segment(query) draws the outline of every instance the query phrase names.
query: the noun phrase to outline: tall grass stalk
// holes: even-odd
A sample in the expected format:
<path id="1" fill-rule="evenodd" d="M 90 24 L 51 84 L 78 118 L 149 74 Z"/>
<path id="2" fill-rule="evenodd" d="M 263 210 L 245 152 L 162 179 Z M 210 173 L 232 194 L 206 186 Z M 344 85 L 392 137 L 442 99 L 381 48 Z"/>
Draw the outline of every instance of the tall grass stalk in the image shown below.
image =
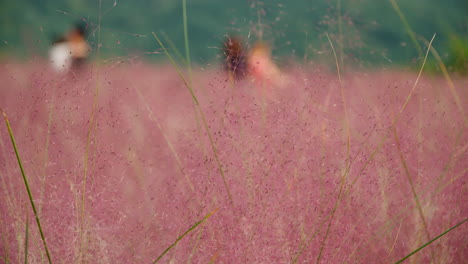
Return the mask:
<path id="1" fill-rule="evenodd" d="M 460 97 L 457 92 L 454 84 L 443 61 L 435 48 L 431 46 L 430 51 L 431 49 L 431 52 L 435 58 L 443 74 L 444 78 L 445 78 L 450 91 L 455 101 L 458 108 L 461 113 L 465 118 L 465 122 L 466 120 L 465 112 L 460 98 Z M 428 43 L 429 42 L 425 39 L 422 40 L 426 43 Z"/>
<path id="2" fill-rule="evenodd" d="M 375 231 L 375 234 L 372 239 L 370 239 L 365 242 L 368 242 L 364 244 L 360 247 L 366 248 L 371 244 L 375 242 L 375 240 L 381 238 L 383 234 L 387 233 L 389 230 L 388 226 L 397 220 L 401 220 L 405 213 L 406 213 L 410 210 L 414 209 L 415 205 L 409 204 L 402 209 L 398 212 L 395 213 L 394 216 L 381 225 L 379 229 Z M 462 172 L 455 176 L 450 179 L 449 181 L 434 192 L 430 194 L 425 197 L 427 199 L 420 199 L 423 200 L 429 200 L 436 197 L 436 195 L 443 191 L 443 190 L 454 182 L 458 179 L 464 176 L 465 176 L 468 171 L 468 169 L 466 169 L 462 171 Z"/>
<path id="3" fill-rule="evenodd" d="M 152 263 L 154 264 L 158 262 L 163 256 L 167 254 L 167 252 L 171 249 L 184 237 L 189 233 L 194 230 L 197 226 L 201 224 L 215 213 L 219 208 L 211 212 L 202 219 L 189 228 L 189 229 L 176 239 L 174 243 L 164 250 L 162 254 L 154 261 Z"/>
<path id="4" fill-rule="evenodd" d="M 183 19 L 184 37 L 185 50 L 186 56 L 186 60 L 189 71 L 191 70 L 191 63 L 190 54 L 189 43 L 188 32 L 187 13 L 187 7 L 186 0 L 182 0 L 183 14 Z"/>
<path id="5" fill-rule="evenodd" d="M 339 43 L 338 41 L 339 47 L 339 54 L 340 64 L 342 68 L 344 65 L 344 39 L 342 21 L 342 2 L 341 0 L 337 0 L 338 21 Z M 331 42 L 327 33 L 327 37 L 330 43 L 332 43 Z M 336 59 L 336 55 L 335 53 L 335 57 Z"/>
<path id="6" fill-rule="evenodd" d="M 461 103 L 460 97 L 456 91 L 453 81 L 448 73 L 447 69 L 440 56 L 433 46 L 425 39 L 423 37 L 423 40 L 429 48 L 427 49 L 432 51 L 431 52 L 435 58 L 446 80 L 451 93 L 454 98 L 458 108 L 461 113 L 465 116 L 463 107 Z M 416 38 L 416 35 L 407 21 L 406 18 L 400 9 L 398 5 L 395 0 L 388 0 L 391 2 L 392 6 L 397 14 L 398 14 L 408 33 L 417 50 L 418 50 L 419 56 L 422 56 L 422 49 L 419 43 Z"/>
<path id="7" fill-rule="evenodd" d="M 99 93 L 100 87 L 100 76 L 99 72 L 100 68 L 99 62 L 96 67 L 96 76 L 97 76 L 92 108 L 89 123 L 86 140 L 86 147 L 84 159 L 83 179 L 81 191 L 81 199 L 79 219 L 79 237 L 80 235 L 79 241 L 80 245 L 78 255 L 78 263 L 83 262 L 83 256 L 86 252 L 85 247 L 85 241 L 86 243 L 84 227 L 85 228 L 86 197 L 86 190 L 88 177 L 89 161 L 92 134 L 97 125 L 96 117 L 97 113 Z M 101 34 L 102 12 L 102 0 L 100 0 L 99 3 L 98 31 L 97 52 L 97 61 L 100 61 Z"/>
<path id="8" fill-rule="evenodd" d="M 394 118 L 389 129 L 394 129 L 396 123 L 403 112 L 412 96 L 417 85 L 427 60 L 428 54 L 432 47 L 433 40 L 435 39 L 436 34 L 434 34 L 432 38 L 428 43 L 428 47 L 421 67 L 416 80 L 411 90 L 402 106 L 397 114 Z M 381 148 L 388 137 L 388 135 L 383 136 L 381 140 L 357 175 L 352 181 L 350 187 L 346 190 L 345 197 L 361 175 L 370 163 Z M 400 219 L 402 215 L 412 208 L 412 205 L 408 205 L 403 209 L 399 211 L 394 217 L 383 224 L 381 226 L 379 229 L 381 231 L 376 231 L 376 236 L 373 238 L 378 238 L 381 233 L 385 232 L 385 228 L 392 222 L 397 219 Z M 466 169 L 459 175 L 455 176 L 448 182 L 436 190 L 434 193 L 430 194 L 430 199 L 436 195 L 456 180 L 464 175 L 468 169 Z M 455 147 L 450 156 L 449 160 L 444 167 L 444 170 L 438 178 L 442 178 L 447 172 L 453 160 Z M 461 128 L 460 132 L 459 132 L 455 141 L 456 146 L 460 140 L 463 134 L 464 128 Z M 373 240 L 368 241 L 370 244 Z"/>
<path id="9" fill-rule="evenodd" d="M 53 112 L 54 103 L 53 100 L 51 104 L 49 107 L 49 112 L 47 124 L 47 131 L 46 140 L 44 148 L 44 158 L 42 172 L 41 183 L 40 194 L 40 198 L 41 200 L 44 194 L 44 187 L 45 183 L 47 166 L 49 159 L 49 155 L 50 135 L 50 129 L 51 131 Z M 38 211 L 41 212 L 41 205 L 39 205 Z M 53 92 L 55 95 L 55 90 Z"/>
<path id="10" fill-rule="evenodd" d="M 188 33 L 188 24 L 187 11 L 187 7 L 186 0 L 182 0 L 183 18 L 184 39 L 185 51 L 187 68 L 188 68 L 189 83 L 192 84 L 192 68 L 190 54 L 189 42 Z"/>
<path id="11" fill-rule="evenodd" d="M 467 143 L 463 148 L 457 150 L 457 146 L 459 146 L 462 140 L 464 133 L 466 129 L 465 126 L 463 127 L 462 127 L 458 133 L 454 143 L 452 147 L 452 150 L 449 156 L 449 158 L 447 162 L 444 166 L 443 170 L 440 175 L 436 178 L 436 181 L 441 183 L 445 183 L 444 185 L 440 186 L 436 192 L 439 192 L 449 184 L 442 180 L 449 170 L 453 165 L 456 160 L 455 158 L 461 155 L 462 157 L 464 152 L 465 153 L 468 147 Z M 451 180 L 455 178 L 453 176 Z"/>
<path id="12" fill-rule="evenodd" d="M 155 32 L 151 32 L 175 68 L 179 76 L 182 80 L 189 91 L 191 95 L 194 105 L 200 114 L 203 124 L 208 136 L 209 140 L 217 166 L 223 181 L 224 186 L 231 204 L 233 204 L 233 201 L 231 193 L 227 183 L 223 167 L 219 158 L 217 149 L 213 140 L 211 132 L 205 117 L 204 113 L 194 92 L 190 83 L 187 82 L 187 81 L 181 72 L 177 64 L 174 60 L 158 37 Z"/>
<path id="13" fill-rule="evenodd" d="M 314 231 L 315 232 L 311 232 L 311 234 L 308 239 L 307 238 L 305 242 L 300 243 L 299 247 L 296 254 L 293 257 L 291 261 L 291 264 L 296 264 L 300 256 L 304 252 L 307 247 L 312 241 L 320 232 L 325 223 L 330 219 L 331 219 L 332 214 L 331 213 L 326 216 Z"/>
<path id="14" fill-rule="evenodd" d="M 190 52 L 189 40 L 188 33 L 188 22 L 187 9 L 187 5 L 186 0 L 182 0 L 183 18 L 184 41 L 185 53 L 185 63 L 188 70 L 188 82 L 191 86 L 193 85 L 192 76 L 192 68 Z M 197 126 L 197 130 L 201 137 L 201 129 L 199 123 L 200 123 L 198 114 L 197 107 L 196 105 L 193 105 L 196 122 Z M 206 153 L 205 148 L 202 146 L 204 154 Z M 166 50 L 166 54 L 170 54 L 167 52 Z"/>
<path id="15" fill-rule="evenodd" d="M 414 45 L 417 50 L 419 57 L 421 57 L 423 56 L 423 52 L 421 46 L 417 40 L 416 35 L 412 29 L 403 13 L 399 7 L 399 6 L 395 0 L 389 0 L 393 8 L 398 15 L 404 26 Z"/>
<path id="16" fill-rule="evenodd" d="M 198 248 L 200 240 L 204 230 L 204 229 L 203 225 L 198 232 L 198 234 L 193 247 L 188 260 L 187 263 L 187 264 L 191 264 L 192 260 L 193 257 L 195 253 Z"/>
<path id="17" fill-rule="evenodd" d="M 349 242 L 350 244 L 349 239 L 352 235 L 353 231 L 358 227 L 358 225 L 362 223 L 368 216 L 367 214 L 362 214 L 355 222 L 349 229 L 350 230 L 346 236 L 344 237 L 343 238 L 339 246 L 335 249 L 334 250 L 334 254 L 332 258 L 330 259 L 335 259 L 335 257 L 339 256 L 340 252 L 344 245 L 347 245 Z M 396 244 L 396 239 L 395 242 Z"/>
<path id="18" fill-rule="evenodd" d="M 176 56 L 182 63 L 188 67 L 188 64 L 186 60 L 180 51 L 165 31 L 161 31 L 160 33 L 164 39 L 164 41 L 168 44 L 170 49 L 173 51 Z"/>
<path id="19" fill-rule="evenodd" d="M 424 67 L 426 63 L 429 51 L 432 45 L 432 43 L 435 38 L 436 34 L 434 34 L 430 42 L 422 64 L 420 70 L 411 90 L 408 95 L 399 111 L 395 116 L 392 121 L 390 127 L 387 129 L 391 129 L 395 125 L 401 116 L 401 115 L 406 108 L 418 84 L 423 71 Z M 375 157 L 375 156 L 382 147 L 389 136 L 385 134 L 380 141 L 377 146 L 372 152 L 368 159 L 360 170 L 356 177 L 352 180 L 351 184 L 346 193 L 352 188 L 358 179 L 360 177 L 367 167 Z"/>
<path id="20" fill-rule="evenodd" d="M 428 54 L 431 47 L 436 34 L 434 34 L 430 42 L 422 64 L 420 70 L 411 90 L 402 106 L 397 114 L 394 118 L 389 129 L 392 129 L 395 125 L 404 110 L 405 110 L 408 103 L 411 98 L 418 83 L 426 62 L 427 60 Z M 347 195 L 359 178 L 363 173 L 367 167 L 375 157 L 380 150 L 383 146 L 385 142 L 388 138 L 388 135 L 384 135 L 376 147 L 371 153 L 368 159 L 364 164 L 352 181 L 349 187 L 345 192 L 343 197 L 347 196 Z M 408 206 L 404 211 L 410 207 Z M 381 225 L 385 227 L 385 224 Z"/>
<path id="21" fill-rule="evenodd" d="M 327 33 L 326 35 L 334 55 L 334 57 L 337 69 L 337 72 L 340 84 L 340 90 L 343 103 L 344 112 L 345 116 L 345 124 L 347 136 L 346 162 L 346 169 L 341 179 L 340 189 L 333 209 L 331 215 L 330 221 L 327 227 L 326 233 L 321 245 L 317 259 L 317 263 L 320 263 L 321 257 L 327 240 L 329 235 L 334 218 L 335 213 L 339 205 L 344 188 L 347 177 L 349 173 L 351 164 L 350 151 L 350 129 L 346 101 L 344 94 L 344 89 L 340 71 L 340 67 L 335 49 L 331 40 Z"/>
<path id="22" fill-rule="evenodd" d="M 405 174 L 409 184 L 410 185 L 414 200 L 420 216 L 423 226 L 424 231 L 428 240 L 430 239 L 430 234 L 428 228 L 427 223 L 422 207 L 411 176 L 408 165 L 404 156 L 401 150 L 401 146 L 399 138 L 397 133 L 396 126 L 393 126 L 393 132 L 396 144 L 397 149 L 400 157 L 400 160 L 404 169 Z M 433 253 L 431 249 L 431 262 L 433 261 L 434 257 L 434 251 Z"/>
<path id="23" fill-rule="evenodd" d="M 333 52 L 339 80 L 340 86 L 340 93 L 342 100 L 344 110 L 345 118 L 345 123 L 347 138 L 347 146 L 346 155 L 347 165 L 346 165 L 348 168 L 350 161 L 350 140 L 351 142 L 350 134 L 350 130 L 349 117 L 348 113 L 347 108 L 346 98 L 344 94 L 344 83 L 341 76 L 341 69 L 336 52 L 334 48 L 334 46 L 328 34 L 326 34 L 328 40 L 331 48 Z"/>
<path id="24" fill-rule="evenodd" d="M 51 257 L 48 249 L 47 244 L 43 230 L 41 225 L 40 220 L 32 194 L 29 184 L 28 179 L 25 173 L 16 143 L 12 129 L 9 121 L 6 114 L 3 110 L 1 110 L 8 130 L 8 131 L 14 150 L 22 176 L 29 199 L 32 208 L 34 213 L 35 218 L 40 234 L 46 255 L 49 263 L 52 263 Z"/>
<path id="25" fill-rule="evenodd" d="M 186 173 L 184 172 L 182 163 L 176 150 L 170 139 L 164 131 L 161 124 L 154 115 L 154 114 L 144 97 L 138 89 L 135 89 L 140 99 L 143 103 L 147 111 L 148 111 L 150 120 L 151 120 L 156 123 L 157 126 L 168 146 L 176 161 L 179 170 L 184 176 L 189 186 L 192 191 L 196 191 L 190 179 Z"/>
<path id="26" fill-rule="evenodd" d="M 451 231 L 457 228 L 463 224 L 467 221 L 468 221 L 468 218 L 462 221 L 454 226 L 448 229 L 441 234 L 436 237 L 423 245 L 412 252 L 403 258 L 396 262 L 394 263 L 397 264 L 401 263 L 424 248 L 437 240 L 441 237 L 445 235 Z"/>
<path id="27" fill-rule="evenodd" d="M 373 151 L 371 153 L 368 159 L 351 182 L 349 187 L 345 191 L 343 195 L 339 195 L 334 207 L 332 211 L 329 215 L 332 219 L 338 205 L 341 200 L 346 197 L 349 192 L 362 174 L 383 146 L 385 142 L 388 138 L 388 135 L 384 135 Z M 391 125 L 389 129 L 393 128 L 403 112 L 405 110 L 408 103 L 411 98 L 418 83 L 425 65 L 432 43 L 435 38 L 436 34 L 434 34 L 430 42 L 422 64 L 420 70 L 411 90 L 399 111 L 392 121 Z M 316 262 L 318 263 L 320 259 L 318 257 Z M 359 152 L 356 157 L 361 153 Z M 329 226 L 331 225 L 331 219 Z M 341 186 L 340 191 L 341 193 Z"/>

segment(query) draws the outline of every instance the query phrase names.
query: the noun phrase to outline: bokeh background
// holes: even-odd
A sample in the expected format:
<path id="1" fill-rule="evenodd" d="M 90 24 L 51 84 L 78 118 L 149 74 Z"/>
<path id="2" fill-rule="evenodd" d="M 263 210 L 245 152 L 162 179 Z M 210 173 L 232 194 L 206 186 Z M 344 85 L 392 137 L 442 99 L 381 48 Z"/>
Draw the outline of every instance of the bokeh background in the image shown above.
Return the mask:
<path id="1" fill-rule="evenodd" d="M 467 133 L 468 77 L 458 75 L 467 71 L 467 0 L 323 0 L 307 1 L 187 0 L 189 46 L 192 69 L 186 63 L 182 0 L 138 1 L 0 1 L 0 109 L 10 122 L 33 197 L 28 197 L 7 127 L 0 124 L 0 263 L 156 263 L 159 258 L 162 263 L 395 263 L 452 227 L 456 228 L 409 258 L 408 263 L 468 263 Z M 220 65 L 222 41 L 227 34 L 241 36 L 248 46 L 262 40 L 272 45 L 275 64 L 262 64 L 274 71 L 251 71 L 243 78 L 231 81 Z M 48 50 L 53 39 L 69 30 L 78 20 L 87 25 L 87 39 L 92 49 L 90 65 L 59 75 L 46 66 Z M 441 76 L 434 50 L 425 61 L 427 42 L 437 33 L 433 45 L 451 73 Z M 181 66 L 170 65 L 151 32 L 157 33 Z M 30 203 L 35 202 L 45 238 L 41 238 Z M 420 68 L 437 74 L 418 74 Z M 50 251 L 51 261 L 45 255 Z"/>
<path id="2" fill-rule="evenodd" d="M 339 50 L 343 52 L 343 60 L 352 66 L 396 66 L 416 63 L 421 53 L 409 36 L 407 28 L 392 5 L 392 1 L 357 0 L 339 1 L 322 0 L 312 1 L 254 1 L 199 0 L 187 1 L 188 25 L 191 57 L 194 62 L 203 65 L 212 62 L 220 56 L 219 48 L 226 34 L 241 36 L 250 44 L 258 40 L 268 41 L 273 47 L 274 55 L 282 60 L 311 61 L 329 61 L 329 46 L 325 34 L 330 34 L 339 44 Z M 100 57 L 105 58 L 157 60 L 166 58 L 153 52 L 160 48 L 150 32 L 162 34 L 163 39 L 172 41 L 177 49 L 184 51 L 182 1 L 162 0 L 119 1 L 115 0 L 75 0 L 7 1 L 3 0 L 0 9 L 0 56 L 26 59 L 35 56 L 45 56 L 52 39 L 66 31 L 77 21 L 85 21 L 88 25 L 88 40 L 96 51 L 100 30 Z M 430 40 L 433 34 L 437 33 L 434 45 L 448 66 L 453 68 L 457 57 L 466 57 L 468 29 L 468 2 L 464 0 L 417 0 L 405 1 L 395 0 L 421 45 L 425 47 L 423 39 Z"/>

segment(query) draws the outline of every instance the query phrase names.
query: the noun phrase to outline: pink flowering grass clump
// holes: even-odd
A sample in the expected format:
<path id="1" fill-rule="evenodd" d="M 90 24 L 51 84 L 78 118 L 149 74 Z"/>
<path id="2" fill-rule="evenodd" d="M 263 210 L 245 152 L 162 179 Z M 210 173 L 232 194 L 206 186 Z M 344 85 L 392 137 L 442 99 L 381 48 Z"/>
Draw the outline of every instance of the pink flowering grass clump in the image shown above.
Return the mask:
<path id="1" fill-rule="evenodd" d="M 37 63 L 25 64 L 6 63 L 1 66 L 0 105 L 10 122 L 38 214 L 52 263 L 152 263 L 156 260 L 167 263 L 395 263 L 424 244 L 467 218 L 466 177 L 467 151 L 466 118 L 465 114 L 468 78 L 453 79 L 454 91 L 444 78 L 423 75 L 415 86 L 417 74 L 394 71 L 367 72 L 347 72 L 340 81 L 336 75 L 320 68 L 295 67 L 286 72 L 287 80 L 264 97 L 259 83 L 248 79 L 233 82 L 217 69 L 193 71 L 191 78 L 185 77 L 197 98 L 193 97 L 173 67 L 138 64 L 113 67 L 94 67 L 75 74 L 57 76 Z M 44 263 L 48 261 L 6 126 L 0 129 L 0 215 L 0 257 L 4 263 L 22 263 L 26 255 L 30 263 Z M 468 262 L 467 225 L 462 224 L 409 258 L 414 263 L 464 263 Z"/>

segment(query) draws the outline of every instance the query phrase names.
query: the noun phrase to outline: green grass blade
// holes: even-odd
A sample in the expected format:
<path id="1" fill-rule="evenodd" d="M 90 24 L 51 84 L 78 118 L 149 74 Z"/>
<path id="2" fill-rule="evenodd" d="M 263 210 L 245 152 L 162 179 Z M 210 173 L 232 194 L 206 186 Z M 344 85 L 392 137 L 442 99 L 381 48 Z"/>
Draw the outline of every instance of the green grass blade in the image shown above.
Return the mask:
<path id="1" fill-rule="evenodd" d="M 342 1 L 340 0 L 337 1 L 338 21 L 338 28 L 339 36 L 340 40 L 338 44 L 339 44 L 339 50 L 340 66 L 343 67 L 344 65 L 344 38 L 343 31 L 342 12 Z M 331 42 L 328 36 L 328 34 L 327 33 L 327 37 L 329 40 Z"/>
<path id="2" fill-rule="evenodd" d="M 49 263 L 52 263 L 51 259 L 45 238 L 40 221 L 39 215 L 38 215 L 35 203 L 33 199 L 31 191 L 29 185 L 22 163 L 18 150 L 11 126 L 6 114 L 2 109 L 2 112 L 8 131 L 14 150 L 22 176 L 28 195 L 31 204 L 35 217 L 36 221 L 41 237 L 46 254 Z"/>
<path id="3" fill-rule="evenodd" d="M 191 63 L 189 47 L 188 31 L 187 18 L 187 11 L 186 0 L 182 0 L 183 14 L 183 20 L 184 36 L 185 50 L 186 56 L 186 60 L 187 66 L 189 70 L 189 79 L 191 79 Z"/>
<path id="4" fill-rule="evenodd" d="M 453 230 L 465 223 L 467 220 L 468 222 L 468 218 L 467 218 L 456 225 L 450 228 L 438 236 L 428 242 L 412 252 L 403 258 L 396 262 L 394 263 L 397 264 L 401 263 L 416 253 L 432 243 L 441 237 Z"/>
<path id="5" fill-rule="evenodd" d="M 163 50 L 166 55 L 174 66 L 175 69 L 189 91 L 193 100 L 194 106 L 200 114 L 203 124 L 208 136 L 209 140 L 217 166 L 223 181 L 224 186 L 231 204 L 233 204 L 232 196 L 228 185 L 226 179 L 222 165 L 218 155 L 217 149 L 214 142 L 210 129 L 207 122 L 203 111 L 200 106 L 199 102 L 193 90 L 191 85 L 185 78 L 181 72 L 177 64 L 172 57 L 168 52 L 164 45 L 158 37 L 155 32 L 151 32 Z"/>
<path id="6" fill-rule="evenodd" d="M 178 60 L 188 67 L 187 63 L 186 58 L 184 58 L 182 54 L 178 48 L 176 47 L 174 43 L 165 31 L 161 31 L 160 33 L 162 36 L 164 40 L 169 46 L 169 48 L 173 51 L 176 56 Z"/>
<path id="7" fill-rule="evenodd" d="M 154 36 L 158 43 L 161 47 L 166 55 L 174 66 L 179 76 L 182 80 L 183 81 L 185 86 L 188 88 L 194 102 L 198 107 L 199 103 L 195 95 L 193 90 L 183 75 L 174 59 L 173 58 L 168 52 L 166 48 L 159 38 L 154 31 L 153 33 L 152 31 L 153 36 Z"/>
<path id="8" fill-rule="evenodd" d="M 400 18 L 400 19 L 404 25 L 405 29 L 407 30 L 407 32 L 416 48 L 418 52 L 419 57 L 421 57 L 423 56 L 423 52 L 421 46 L 417 40 L 414 32 L 408 22 L 406 18 L 401 10 L 395 0 L 389 0 L 396 13 L 397 13 Z"/>
<path id="9" fill-rule="evenodd" d="M 207 215 L 201 220 L 196 223 L 191 227 L 184 233 L 176 239 L 174 243 L 172 244 L 167 248 L 163 252 L 156 260 L 152 262 L 153 264 L 157 262 L 171 249 L 184 237 L 189 233 L 195 229 L 195 228 L 206 220 L 214 214 L 218 209 L 216 209 Z"/>

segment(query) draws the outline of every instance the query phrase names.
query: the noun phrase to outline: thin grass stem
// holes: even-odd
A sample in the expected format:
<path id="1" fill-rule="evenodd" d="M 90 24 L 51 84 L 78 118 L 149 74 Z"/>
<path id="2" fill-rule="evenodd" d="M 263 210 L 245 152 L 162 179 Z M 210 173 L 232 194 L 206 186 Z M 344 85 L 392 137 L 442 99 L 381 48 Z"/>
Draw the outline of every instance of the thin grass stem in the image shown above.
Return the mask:
<path id="1" fill-rule="evenodd" d="M 186 173 L 184 172 L 182 162 L 180 159 L 178 154 L 174 146 L 166 133 L 165 133 L 161 124 L 154 115 L 154 114 L 144 97 L 141 92 L 137 89 L 135 89 L 140 99 L 143 103 L 147 111 L 148 111 L 150 120 L 151 120 L 156 123 L 157 126 L 168 146 L 176 161 L 179 170 L 184 176 L 189 186 L 192 191 L 196 191 L 190 179 Z"/>
<path id="2" fill-rule="evenodd" d="M 186 0 L 182 0 L 183 14 L 183 18 L 184 38 L 186 60 L 186 63 L 188 68 L 189 74 L 189 79 L 191 83 L 191 61 L 190 57 L 189 40 L 188 35 L 187 8 Z"/>
<path id="3" fill-rule="evenodd" d="M 445 78 L 450 91 L 453 97 L 458 108 L 462 115 L 465 119 L 466 120 L 465 112 L 460 97 L 457 92 L 453 81 L 452 80 L 444 63 L 436 49 L 432 46 L 431 46 L 430 50 L 433 55 L 435 58 L 443 74 L 444 78 Z M 426 39 L 422 39 L 425 43 L 429 43 Z"/>
<path id="4" fill-rule="evenodd" d="M 151 32 L 175 68 L 178 74 L 191 94 L 192 99 L 196 108 L 200 114 L 203 124 L 208 136 L 209 140 L 217 166 L 223 181 L 224 186 L 231 204 L 233 204 L 233 199 L 225 177 L 224 170 L 221 163 L 219 158 L 217 149 L 213 140 L 211 132 L 206 120 L 204 113 L 201 108 L 198 100 L 191 86 L 187 81 L 181 72 L 177 64 L 167 50 L 156 34 L 157 33 Z"/>
<path id="5" fill-rule="evenodd" d="M 396 13 L 397 13 L 413 43 L 417 50 L 419 57 L 422 57 L 423 53 L 421 46 L 418 42 L 416 38 L 416 36 L 403 13 L 399 7 L 399 6 L 395 0 L 389 0 Z"/>
<path id="6" fill-rule="evenodd" d="M 196 223 L 192 226 L 185 232 L 175 240 L 176 241 L 172 244 L 162 252 L 162 253 L 156 260 L 152 262 L 154 264 L 158 262 L 163 256 L 167 254 L 167 252 L 175 246 L 176 246 L 179 241 L 189 233 L 194 230 L 197 226 L 201 224 L 215 213 L 219 208 L 211 212 L 207 215 L 201 220 Z"/>
<path id="7" fill-rule="evenodd" d="M 88 178 L 89 160 L 91 145 L 91 141 L 92 133 L 97 125 L 96 119 L 100 86 L 100 82 L 99 73 L 100 67 L 99 62 L 96 68 L 97 74 L 97 78 L 96 85 L 93 102 L 89 123 L 86 140 L 86 147 L 84 160 L 83 179 L 81 193 L 81 202 L 79 218 L 80 232 L 80 236 L 79 240 L 80 245 L 78 255 L 79 253 L 79 263 L 83 262 L 83 255 L 85 255 L 85 251 L 84 244 L 85 243 L 84 230 L 85 225 L 84 221 L 86 209 L 86 187 Z M 97 51 L 98 63 L 100 60 L 101 35 L 102 11 L 102 0 L 100 0 L 99 3 L 98 33 L 98 40 Z"/>
<path id="8" fill-rule="evenodd" d="M 350 134 L 349 121 L 344 93 L 343 83 L 340 72 L 340 68 L 337 55 L 331 40 L 328 35 L 326 35 L 333 52 L 337 69 L 338 76 L 339 78 L 341 95 L 343 103 L 344 112 L 346 121 L 347 142 L 346 159 L 346 169 L 341 179 L 340 189 L 333 209 L 331 213 L 331 218 L 326 231 L 325 236 L 322 242 L 316 262 L 320 264 L 321 257 L 327 240 L 330 233 L 336 210 L 338 209 L 339 204 L 341 200 L 341 197 L 345 188 L 345 183 L 350 170 L 351 163 L 350 154 Z"/>
<path id="9" fill-rule="evenodd" d="M 393 251 L 398 240 L 399 234 L 401 229 L 402 223 L 403 225 L 403 220 L 401 220 L 400 223 L 398 230 L 391 248 L 387 256 L 387 258 L 390 256 Z"/>
<path id="10" fill-rule="evenodd" d="M 193 257 L 195 253 L 198 248 L 199 243 L 204 230 L 203 225 L 198 233 L 198 234 L 193 247 L 191 253 L 187 262 L 187 264 L 191 264 L 192 260 Z"/>
<path id="11" fill-rule="evenodd" d="M 408 165 L 404 156 L 401 150 L 401 146 L 399 138 L 397 133 L 396 126 L 393 126 L 393 131 L 397 148 L 400 158 L 400 160 L 404 169 L 407 180 L 410 185 L 414 200 L 415 200 L 416 206 L 418 210 L 423 226 L 427 239 L 430 239 L 430 234 L 428 228 L 427 223 L 421 204 L 417 193 L 410 173 Z M 434 256 L 434 252 L 431 252 L 431 257 L 433 260 Z"/>
<path id="12" fill-rule="evenodd" d="M 320 225 L 320 229 L 312 234 L 310 239 L 305 243 L 301 245 L 299 250 L 292 260 L 292 263 L 296 263 L 299 257 L 303 252 L 308 243 L 317 235 L 320 230 L 322 225 L 330 218 L 332 218 L 336 208 L 341 200 L 346 197 L 349 192 L 352 188 L 360 176 L 375 157 L 378 152 L 382 147 L 389 135 L 385 135 L 378 144 L 371 154 L 369 158 L 353 180 L 352 181 L 349 188 L 345 191 L 343 195 L 339 195 L 334 207 L 332 211 L 325 219 Z M 391 125 L 389 129 L 390 129 L 395 125 L 403 111 L 406 109 L 407 104 L 411 98 L 418 83 L 428 57 L 428 52 L 436 35 L 435 33 L 429 44 L 428 51 L 427 51 L 420 70 L 417 78 L 411 90 L 397 115 L 393 120 Z M 349 171 L 350 167 L 347 168 Z"/>
<path id="13" fill-rule="evenodd" d="M 463 224 L 467 221 L 468 221 L 468 217 L 467 219 L 465 219 L 456 225 L 448 229 L 441 234 L 436 237 L 423 245 L 412 252 L 403 258 L 396 262 L 394 263 L 397 264 L 401 263 L 424 248 L 437 240 L 451 231 L 457 228 Z"/>
<path id="14" fill-rule="evenodd" d="M 342 2 L 341 0 L 337 0 L 338 21 L 338 23 L 339 38 L 340 38 L 338 45 L 339 43 L 339 52 L 340 66 L 343 67 L 344 67 L 344 41 L 342 17 Z M 327 37 L 330 43 L 332 43 L 331 42 L 327 33 Z"/>
<path id="15" fill-rule="evenodd" d="M 188 64 L 186 60 L 180 51 L 175 45 L 174 42 L 173 42 L 165 31 L 161 31 L 161 33 L 160 33 L 164 39 L 165 42 L 168 43 L 169 47 L 174 53 L 181 62 L 188 67 Z"/>
<path id="16" fill-rule="evenodd" d="M 390 130 L 396 124 L 404 110 L 405 110 L 407 105 L 412 97 L 412 96 L 422 74 L 425 64 L 426 63 L 429 51 L 432 45 L 432 43 L 435 38 L 436 34 L 434 34 L 430 42 L 425 56 L 419 72 L 417 77 L 410 92 L 409 93 L 405 101 L 399 111 L 394 118 L 389 128 Z M 346 192 L 347 193 L 351 189 L 358 179 L 360 177 L 367 167 L 375 157 L 375 156 L 382 147 L 389 136 L 388 135 L 384 135 L 381 140 L 371 154 L 369 158 L 365 163 L 357 175 L 352 181 L 350 186 Z"/>
<path id="17" fill-rule="evenodd" d="M 9 121 L 6 114 L 3 110 L 1 110 L 6 124 L 11 141 L 13 146 L 18 163 L 27 192 L 31 206 L 33 210 L 35 218 L 40 234 L 44 248 L 49 263 L 51 264 L 52 262 L 43 230 L 41 225 L 39 216 L 36 207 L 32 194 L 27 177 L 25 173 L 16 143 L 12 129 Z"/>

